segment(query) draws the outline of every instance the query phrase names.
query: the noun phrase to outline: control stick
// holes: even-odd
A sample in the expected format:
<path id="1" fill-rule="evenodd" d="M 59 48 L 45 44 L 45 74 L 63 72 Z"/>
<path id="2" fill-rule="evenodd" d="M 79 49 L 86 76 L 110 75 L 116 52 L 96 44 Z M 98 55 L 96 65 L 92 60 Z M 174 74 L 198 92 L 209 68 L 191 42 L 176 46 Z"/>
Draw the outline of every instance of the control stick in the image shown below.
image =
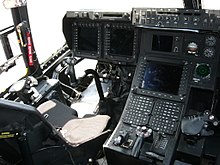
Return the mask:
<path id="1" fill-rule="evenodd" d="M 74 69 L 75 62 L 74 58 L 70 57 L 71 58 L 68 58 L 66 62 L 67 62 L 68 66 L 67 71 L 66 69 L 66 74 L 70 76 L 70 84 L 72 87 L 76 87 L 78 85 L 78 81 L 75 74 L 75 67 Z"/>
<path id="2" fill-rule="evenodd" d="M 152 134 L 152 129 L 149 128 L 148 130 L 146 126 L 141 126 L 143 127 L 138 126 L 136 130 L 137 139 L 136 140 L 132 150 L 131 155 L 134 157 L 138 157 L 140 152 L 140 150 L 143 144 L 145 138 L 147 138 L 151 136 Z"/>

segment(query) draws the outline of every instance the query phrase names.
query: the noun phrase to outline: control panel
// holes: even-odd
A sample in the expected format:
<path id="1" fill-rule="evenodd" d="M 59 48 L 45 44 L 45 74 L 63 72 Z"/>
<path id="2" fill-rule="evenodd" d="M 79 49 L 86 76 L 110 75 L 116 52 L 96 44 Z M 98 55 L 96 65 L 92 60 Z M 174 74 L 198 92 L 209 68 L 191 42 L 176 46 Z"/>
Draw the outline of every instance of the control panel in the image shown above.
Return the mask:
<path id="1" fill-rule="evenodd" d="M 120 21 L 124 21 L 126 22 L 131 20 L 131 15 L 130 11 L 128 12 L 110 12 L 94 11 L 89 11 L 85 10 L 87 11 L 68 11 L 67 14 L 67 18 L 85 19 L 94 20 L 105 20 L 109 21 L 110 20 L 115 21 L 119 20 Z"/>
<path id="2" fill-rule="evenodd" d="M 95 59 L 102 61 L 106 61 L 121 64 L 127 64 L 125 63 L 134 64 L 137 62 L 138 40 L 138 29 L 135 29 L 131 22 L 131 13 L 127 12 L 105 12 L 83 11 L 68 11 L 64 20 L 64 33 L 67 39 L 70 35 L 72 37 L 67 40 L 67 44 L 72 50 L 74 56 L 79 57 Z"/>
<path id="3" fill-rule="evenodd" d="M 119 162 L 131 165 L 136 163 L 139 164 L 173 164 L 173 159 L 178 159 L 175 154 L 178 143 L 178 138 L 181 133 L 181 123 L 182 119 L 186 114 L 203 112 L 206 109 L 212 109 L 212 101 L 215 91 L 217 70 L 219 58 L 218 56 L 220 51 L 218 47 L 220 41 L 218 32 L 220 29 L 219 11 L 196 10 L 174 9 L 156 9 L 134 8 L 132 11 L 132 23 L 138 31 L 140 38 L 138 60 L 129 95 L 120 120 L 117 127 L 112 135 L 106 143 L 104 147 L 109 164 L 116 164 Z M 116 153 L 118 154 L 118 159 L 114 158 Z"/>
<path id="4" fill-rule="evenodd" d="M 216 10 L 192 10 L 180 9 L 168 8 L 164 9 L 160 8 L 156 9 L 157 8 L 133 8 L 132 13 L 132 23 L 136 26 L 142 26 L 160 28 L 170 28 L 181 29 L 185 29 L 189 31 L 198 30 L 204 30 L 219 31 L 220 29 L 220 11 Z"/>
<path id="5" fill-rule="evenodd" d="M 182 104 L 177 102 L 151 98 L 153 97 L 145 97 L 140 95 L 132 94 L 131 94 L 129 98 L 128 103 L 125 109 L 125 113 L 122 118 L 122 121 L 127 124 L 135 126 L 148 126 L 155 131 L 163 132 L 164 133 L 173 135 L 175 132 L 177 128 L 178 123 L 177 123 L 182 112 L 182 108 L 183 108 Z"/>
<path id="6" fill-rule="evenodd" d="M 217 54 L 216 53 L 218 50 L 218 33 L 209 32 L 205 31 L 199 33 L 191 32 L 181 32 L 173 30 L 174 31 L 164 30 L 155 30 L 149 29 L 151 30 L 145 29 L 147 30 L 142 30 L 143 41 L 145 45 L 141 51 L 145 51 L 155 55 L 164 57 L 165 56 L 173 58 L 182 59 L 189 59 L 190 61 L 201 60 L 211 61 L 215 61 L 219 58 Z"/>
<path id="7" fill-rule="evenodd" d="M 136 78 L 135 88 L 144 89 L 140 87 L 141 81 L 143 84 L 144 76 L 149 77 L 145 81 L 152 82 L 149 78 L 153 73 L 160 72 L 160 76 L 162 77 L 162 74 L 171 76 L 176 78 L 175 80 L 169 77 L 167 81 L 163 78 L 163 80 L 167 82 L 167 84 L 172 84 L 172 89 L 175 90 L 175 83 L 172 83 L 172 81 L 177 83 L 176 90 L 176 93 L 179 97 L 180 101 L 186 93 L 188 84 L 192 84 L 199 87 L 213 89 L 214 85 L 212 82 L 214 81 L 216 73 L 216 66 L 219 59 L 218 52 L 220 51 L 218 46 L 219 40 L 218 34 L 210 31 L 205 31 L 198 33 L 188 32 L 171 31 L 144 29 L 142 29 L 142 38 L 140 47 L 139 66 L 139 70 Z M 178 99 L 175 95 L 175 97 L 172 96 L 175 92 L 164 92 L 172 95 L 162 95 L 160 90 L 160 97 L 162 96 Z M 152 94 L 152 92 L 147 91 L 148 94 Z M 157 90 L 153 92 L 157 95 Z M 146 93 L 146 90 L 142 91 Z"/>
<path id="8" fill-rule="evenodd" d="M 79 11 L 67 12 L 66 17 L 69 27 L 65 29 L 71 37 L 67 42 L 72 51 L 74 56 L 97 59 L 97 60 L 111 63 L 124 64 L 133 64 L 136 68 L 129 95 L 119 122 L 116 128 L 104 146 L 104 148 L 108 164 L 126 164 L 130 165 L 137 164 L 163 164 L 167 165 L 174 164 L 174 160 L 179 163 L 183 159 L 178 159 L 178 154 L 183 154 L 187 145 L 181 146 L 182 142 L 179 142 L 179 137 L 184 135 L 181 132 L 181 122 L 185 115 L 192 114 L 202 113 L 207 109 L 212 111 L 215 103 L 216 88 L 217 80 L 217 68 L 219 67 L 220 39 L 219 35 L 220 27 L 220 11 L 208 10 L 171 9 L 141 8 L 133 8 L 131 13 L 117 12 L 107 12 Z M 200 163 L 199 161 L 187 158 L 187 162 L 192 161 L 194 165 Z"/>

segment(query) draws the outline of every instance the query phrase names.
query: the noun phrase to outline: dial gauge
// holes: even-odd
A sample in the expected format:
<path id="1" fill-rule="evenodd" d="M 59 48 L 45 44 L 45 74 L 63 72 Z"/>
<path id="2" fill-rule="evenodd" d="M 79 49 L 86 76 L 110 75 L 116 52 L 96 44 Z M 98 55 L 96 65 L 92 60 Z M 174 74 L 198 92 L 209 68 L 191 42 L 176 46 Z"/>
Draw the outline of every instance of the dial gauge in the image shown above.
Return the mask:
<path id="1" fill-rule="evenodd" d="M 205 44 L 208 46 L 215 46 L 216 42 L 216 40 L 215 36 L 211 35 L 207 36 L 206 35 Z"/>
<path id="2" fill-rule="evenodd" d="M 215 52 L 215 49 L 212 47 L 208 47 L 210 48 L 205 48 L 203 53 L 205 57 L 206 57 L 210 58 L 214 56 Z"/>
<path id="3" fill-rule="evenodd" d="M 210 66 L 207 64 L 197 64 L 196 69 L 196 75 L 202 78 L 208 78 L 210 76 L 211 70 Z"/>

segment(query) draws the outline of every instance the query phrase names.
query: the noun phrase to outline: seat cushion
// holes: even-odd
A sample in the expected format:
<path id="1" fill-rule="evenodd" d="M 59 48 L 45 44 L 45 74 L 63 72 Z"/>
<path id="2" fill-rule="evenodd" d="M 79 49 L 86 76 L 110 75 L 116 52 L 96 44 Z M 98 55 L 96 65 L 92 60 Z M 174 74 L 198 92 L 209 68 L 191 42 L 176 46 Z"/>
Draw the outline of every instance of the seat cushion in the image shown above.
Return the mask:
<path id="1" fill-rule="evenodd" d="M 110 117 L 106 115 L 97 115 L 92 117 L 86 118 L 80 118 L 71 120 L 66 123 L 63 127 L 61 131 L 61 133 L 66 140 L 71 144 L 74 146 L 77 146 L 88 141 L 97 137 L 106 132 L 103 132 L 106 127 Z"/>
<path id="2" fill-rule="evenodd" d="M 53 127 L 58 128 L 66 142 L 67 142 L 73 146 L 77 146 L 90 140 L 94 139 L 99 136 L 107 132 L 102 132 L 104 131 L 107 125 L 110 118 L 108 115 L 97 115 L 84 118 L 78 118 L 77 116 L 77 112 L 73 109 L 56 100 L 49 100 L 39 106 L 37 109 L 41 114 L 43 114 L 46 119 Z"/>

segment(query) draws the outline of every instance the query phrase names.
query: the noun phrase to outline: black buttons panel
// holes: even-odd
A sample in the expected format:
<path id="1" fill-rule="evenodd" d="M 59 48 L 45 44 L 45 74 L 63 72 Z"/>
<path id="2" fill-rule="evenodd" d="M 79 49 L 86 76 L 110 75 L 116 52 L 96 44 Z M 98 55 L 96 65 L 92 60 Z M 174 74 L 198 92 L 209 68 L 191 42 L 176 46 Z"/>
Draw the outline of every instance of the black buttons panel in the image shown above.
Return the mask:
<path id="1" fill-rule="evenodd" d="M 156 131 L 163 132 L 169 134 L 173 134 L 176 130 L 180 116 L 182 107 L 182 104 L 169 101 L 161 100 L 157 100 L 157 101 L 155 104 L 149 124 L 152 129 Z"/>
<path id="2" fill-rule="evenodd" d="M 144 27 L 143 26 L 158 28 L 175 28 L 191 30 L 197 30 L 201 29 L 206 30 L 213 30 L 218 31 L 220 28 L 220 21 L 219 14 L 220 14 L 219 10 L 206 10 L 202 9 L 198 10 L 191 9 L 191 10 L 187 9 L 169 8 L 133 8 L 132 12 L 133 12 L 132 24 L 136 26 Z"/>
<path id="3" fill-rule="evenodd" d="M 139 126 L 145 125 L 151 128 L 155 131 L 156 131 L 168 134 L 174 134 L 176 130 L 179 123 L 179 119 L 182 111 L 182 103 L 172 101 L 153 98 L 134 94 L 132 94 L 129 98 L 129 100 L 127 105 L 125 109 L 125 112 L 122 119 L 124 123 L 132 125 Z"/>
<path id="4" fill-rule="evenodd" d="M 128 124 L 141 126 L 142 125 L 147 125 L 147 124 L 149 120 L 149 116 L 151 113 L 153 106 L 153 99 L 148 97 L 135 95 L 131 95 L 130 99 L 129 97 L 129 101 L 128 105 L 125 110 L 125 114 L 123 120 L 123 122 Z"/>

